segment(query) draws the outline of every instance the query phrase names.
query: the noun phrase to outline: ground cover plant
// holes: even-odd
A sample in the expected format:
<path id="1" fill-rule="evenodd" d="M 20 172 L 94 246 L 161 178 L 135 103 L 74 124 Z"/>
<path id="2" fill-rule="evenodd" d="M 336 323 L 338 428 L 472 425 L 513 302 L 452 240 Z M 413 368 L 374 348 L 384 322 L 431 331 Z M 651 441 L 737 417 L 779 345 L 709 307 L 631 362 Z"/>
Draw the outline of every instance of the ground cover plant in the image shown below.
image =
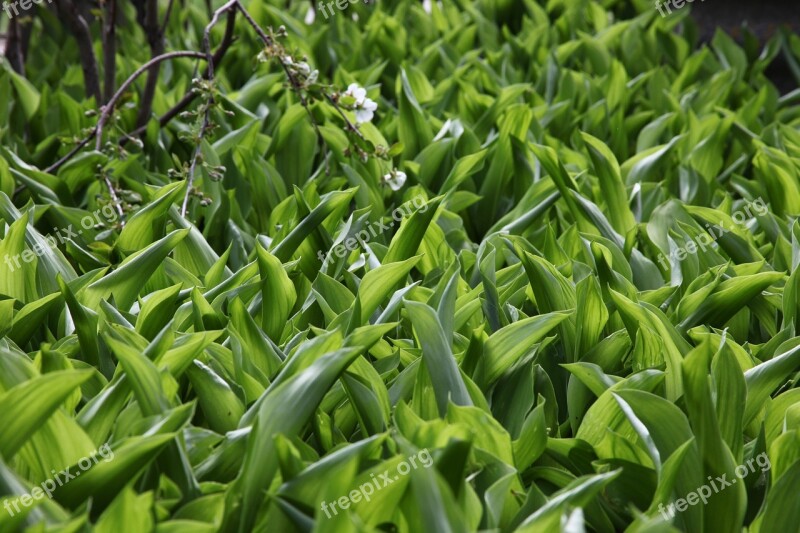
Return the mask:
<path id="1" fill-rule="evenodd" d="M 761 43 L 747 33 L 738 41 L 722 32 L 701 44 L 687 8 L 662 17 L 649 0 L 467 0 L 318 3 L 263 1 L 192 2 L 107 0 L 98 4 L 60 0 L 31 5 L 0 24 L 8 33 L 0 82 L 0 531 L 62 532 L 441 531 L 795 532 L 800 524 L 800 268 L 800 90 L 782 95 L 764 73 L 779 58 L 800 76 L 800 37 L 784 31 Z"/>

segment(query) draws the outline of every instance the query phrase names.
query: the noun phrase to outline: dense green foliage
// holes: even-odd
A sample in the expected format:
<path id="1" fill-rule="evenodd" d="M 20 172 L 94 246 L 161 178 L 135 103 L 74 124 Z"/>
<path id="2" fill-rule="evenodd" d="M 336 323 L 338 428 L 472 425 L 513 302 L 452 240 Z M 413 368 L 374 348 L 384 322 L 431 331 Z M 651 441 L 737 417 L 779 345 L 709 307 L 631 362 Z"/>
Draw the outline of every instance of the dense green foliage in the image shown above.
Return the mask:
<path id="1" fill-rule="evenodd" d="M 96 147 L 94 138 L 62 164 L 54 164 L 94 130 L 105 103 L 88 96 L 76 41 L 51 12 L 37 7 L 23 76 L 3 62 L 0 76 L 0 481 L 0 531 L 383 531 L 669 532 L 795 531 L 800 523 L 800 223 L 800 91 L 782 97 L 763 73 L 779 54 L 798 67 L 799 37 L 780 33 L 763 46 L 748 38 L 740 45 L 720 31 L 708 45 L 697 44 L 687 9 L 662 19 L 648 1 L 582 0 L 445 0 L 422 5 L 411 0 L 352 5 L 306 21 L 310 2 L 244 2 L 275 46 L 268 47 L 240 12 L 231 45 L 214 69 L 214 82 L 196 80 L 205 64 L 195 56 L 162 62 L 149 121 L 139 141 L 126 135 L 136 129 L 145 75 L 122 92 Z M 153 56 L 132 4 L 119 4 L 115 89 Z M 204 51 L 203 32 L 211 17 L 201 1 L 170 10 L 164 50 Z M 724 475 L 737 482 L 670 516 L 661 510 Z M 363 86 L 378 108 L 355 132 L 357 92 L 339 93 L 352 84 Z M 37 499 L 35 490 L 66 468 L 83 474 Z M 158 122 L 194 86 L 200 95 L 184 115 Z M 406 474 L 373 486 L 370 502 L 350 495 L 386 472 Z M 211 52 L 224 40 L 227 11 L 210 32 Z M 426 452 L 433 462 L 402 472 L 401 463 Z M 766 456 L 768 464 L 742 478 L 736 468 Z M 79 466 L 105 444 L 114 457 Z M 102 23 L 90 24 L 100 58 Z M 301 78 L 302 87 L 287 85 L 287 73 Z"/>

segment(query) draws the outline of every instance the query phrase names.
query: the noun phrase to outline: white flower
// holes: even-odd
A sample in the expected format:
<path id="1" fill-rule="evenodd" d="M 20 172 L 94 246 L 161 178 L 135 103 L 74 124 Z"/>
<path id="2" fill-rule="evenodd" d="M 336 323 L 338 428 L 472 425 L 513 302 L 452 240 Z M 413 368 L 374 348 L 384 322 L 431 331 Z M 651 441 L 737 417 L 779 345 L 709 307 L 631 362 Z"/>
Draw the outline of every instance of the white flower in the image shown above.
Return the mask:
<path id="1" fill-rule="evenodd" d="M 397 191 L 402 188 L 406 181 L 407 177 L 406 173 L 396 169 L 395 169 L 383 176 L 383 179 L 387 184 L 393 191 Z"/>
<path id="2" fill-rule="evenodd" d="M 351 83 L 348 87 L 344 94 L 345 96 L 349 96 L 354 98 L 356 102 L 356 107 L 361 105 L 365 102 L 367 92 L 365 88 L 361 87 L 355 83 Z"/>
<path id="3" fill-rule="evenodd" d="M 365 88 L 361 87 L 355 83 L 351 83 L 343 95 L 351 97 L 356 101 L 353 107 L 356 113 L 356 122 L 359 124 L 371 121 L 377 108 L 377 103 L 367 97 L 367 92 Z"/>
<path id="4" fill-rule="evenodd" d="M 356 109 L 356 122 L 361 123 L 370 122 L 374 115 L 374 113 L 377 109 L 377 103 L 368 98 L 366 98 L 360 109 Z"/>

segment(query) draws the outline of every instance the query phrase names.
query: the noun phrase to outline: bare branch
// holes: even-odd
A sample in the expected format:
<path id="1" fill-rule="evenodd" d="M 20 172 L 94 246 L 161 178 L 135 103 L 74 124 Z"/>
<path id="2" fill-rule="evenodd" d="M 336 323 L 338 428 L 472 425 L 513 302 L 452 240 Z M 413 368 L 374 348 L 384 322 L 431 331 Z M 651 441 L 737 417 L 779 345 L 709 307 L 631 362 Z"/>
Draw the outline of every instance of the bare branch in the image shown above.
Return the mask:
<path id="1" fill-rule="evenodd" d="M 197 161 L 200 155 L 203 138 L 210 124 L 210 111 L 214 103 L 213 93 L 208 102 L 205 103 L 205 108 L 203 118 L 189 171 L 187 178 L 188 183 L 182 204 L 181 211 L 181 216 L 185 217 L 195 177 Z M 238 0 L 231 0 L 214 12 L 213 16 L 204 31 L 203 44 L 207 62 L 207 79 L 213 81 L 214 77 L 214 58 L 211 52 L 210 37 L 210 33 L 213 27 L 217 24 L 222 13 L 232 10 L 235 11 Z"/>
<path id="2" fill-rule="evenodd" d="M 192 57 L 206 60 L 206 55 L 199 52 L 191 51 L 176 51 L 163 54 L 153 58 L 138 69 L 122 84 L 106 105 L 102 107 L 102 111 L 95 130 L 96 142 L 95 148 L 99 151 L 102 145 L 102 134 L 104 125 L 110 117 L 116 104 L 126 91 L 140 75 L 147 71 L 153 66 L 167 60 L 180 57 Z"/>
<path id="3" fill-rule="evenodd" d="M 124 212 L 122 208 L 121 203 L 117 194 L 114 186 L 105 172 L 103 172 L 103 179 L 108 190 L 110 195 L 111 200 L 119 216 L 120 225 L 124 226 Z"/>
<path id="4" fill-rule="evenodd" d="M 56 162 L 45 169 L 44 172 L 52 174 L 58 170 L 59 168 L 73 157 L 85 146 L 93 139 L 98 129 L 93 128 L 87 137 L 86 137 L 81 141 L 67 154 Z"/>
<path id="5" fill-rule="evenodd" d="M 169 0 L 169 4 L 168 4 L 164 19 L 160 30 L 160 34 L 162 37 L 166 34 L 166 30 L 168 25 L 174 3 L 174 0 Z"/>
<path id="6" fill-rule="evenodd" d="M 9 23 L 5 55 L 13 69 L 24 76 L 24 62 L 22 40 L 22 33 L 18 19 L 12 18 Z"/>
<path id="7" fill-rule="evenodd" d="M 326 175 L 330 174 L 329 160 L 325 152 L 327 146 L 314 116 L 310 109 L 308 101 L 302 91 L 301 84 L 283 60 L 279 57 L 279 61 L 290 84 L 293 90 L 298 96 L 303 107 L 307 113 L 317 136 L 318 142 L 322 148 L 325 167 Z M 274 40 L 268 35 L 264 31 L 252 17 L 239 0 L 234 0 L 238 9 L 260 37 L 266 47 L 270 47 L 274 44 Z M 353 127 L 353 130 L 359 135 L 361 135 L 359 131 Z M 345 118 L 346 122 L 350 125 L 349 120 Z"/>
<path id="8" fill-rule="evenodd" d="M 115 89 L 116 67 L 116 0 L 106 0 L 103 24 L 103 41 L 104 63 L 104 101 L 107 102 L 111 97 Z"/>
<path id="9" fill-rule="evenodd" d="M 59 10 L 70 28 L 78 44 L 80 59 L 82 66 L 87 95 L 95 98 L 96 102 L 100 103 L 102 96 L 100 86 L 97 62 L 92 43 L 92 39 L 87 22 L 80 13 L 73 0 L 63 0 L 63 4 L 59 4 Z"/>
<path id="10" fill-rule="evenodd" d="M 337 111 L 343 119 L 348 129 L 363 139 L 363 135 L 357 127 L 358 126 L 354 125 L 344 113 L 340 107 L 333 99 L 330 95 L 326 93 L 325 96 L 328 101 Z"/>
<path id="11" fill-rule="evenodd" d="M 208 126 L 208 113 L 206 111 L 201 128 L 201 138 L 198 142 L 193 152 L 192 160 L 187 178 L 187 187 L 181 207 L 181 216 L 185 217 L 191 192 L 193 185 L 197 162 L 200 156 L 202 138 L 202 134 Z"/>
<path id="12" fill-rule="evenodd" d="M 266 46 L 272 46 L 274 43 L 273 39 L 268 35 L 264 31 L 252 17 L 246 9 L 239 0 L 236 0 L 236 4 L 238 9 L 243 15 L 248 22 L 253 28 L 262 40 Z"/>
<path id="13" fill-rule="evenodd" d="M 158 17 L 158 0 L 148 0 L 146 4 L 145 13 L 145 18 L 143 26 L 153 57 L 160 56 L 164 51 L 164 39 L 160 27 Z M 160 69 L 160 64 L 154 64 L 149 70 L 146 84 L 139 105 L 139 112 L 136 123 L 137 127 L 145 125 L 149 121 L 158 80 Z"/>
<path id="14" fill-rule="evenodd" d="M 273 39 L 263 30 L 244 7 L 239 0 L 236 0 L 237 6 L 250 24 L 255 30 L 266 46 L 272 46 L 274 43 Z M 281 61 L 281 65 L 293 88 L 300 98 L 302 106 L 303 104 L 319 134 L 319 131 L 308 106 L 307 102 L 300 89 L 300 84 L 288 68 L 286 64 Z M 363 139 L 363 136 L 356 126 L 351 122 L 331 96 L 326 93 L 326 98 L 331 105 L 336 109 L 344 120 L 348 129 Z"/>
<path id="15" fill-rule="evenodd" d="M 142 73 L 146 71 L 155 64 L 158 64 L 166 60 L 179 57 L 193 57 L 205 59 L 205 55 L 192 51 L 178 51 L 156 56 L 138 69 L 126 80 L 103 108 L 96 127 L 95 126 L 96 146 L 96 150 L 99 151 L 102 144 L 102 137 L 103 127 L 113 112 L 114 107 L 126 91 Z M 124 224 L 124 213 L 113 185 L 107 175 L 103 174 L 104 179 L 113 203 L 120 216 L 121 224 Z"/>
<path id="16" fill-rule="evenodd" d="M 206 55 L 199 52 L 191 51 L 177 51 L 164 54 L 154 58 L 143 65 L 132 74 L 122 85 L 102 109 L 98 123 L 89 133 L 86 138 L 81 141 L 66 155 L 45 170 L 48 174 L 55 172 L 68 161 L 93 139 L 97 139 L 95 148 L 99 151 L 102 144 L 102 133 L 104 125 L 110 117 L 114 108 L 125 92 L 141 74 L 147 71 L 152 64 L 180 57 L 191 57 L 206 60 Z"/>
<path id="17" fill-rule="evenodd" d="M 225 33 L 223 39 L 213 57 L 212 65 L 219 65 L 234 39 L 236 10 L 229 11 Z M 159 124 L 162 128 L 188 107 L 198 95 L 190 89 L 176 105 L 159 118 Z M 130 133 L 131 138 L 141 135 L 147 128 L 146 124 L 137 128 Z M 203 79 L 208 79 L 209 71 L 207 66 L 203 74 Z M 127 139 L 121 139 L 121 145 L 124 145 Z"/>
<path id="18" fill-rule="evenodd" d="M 209 23 L 204 30 L 203 43 L 207 61 L 206 73 L 205 77 L 208 79 L 213 79 L 215 62 L 214 55 L 211 54 L 210 41 L 210 33 L 213 28 L 218 22 L 221 15 L 226 12 L 235 10 L 239 0 L 231 0 L 215 11 Z"/>

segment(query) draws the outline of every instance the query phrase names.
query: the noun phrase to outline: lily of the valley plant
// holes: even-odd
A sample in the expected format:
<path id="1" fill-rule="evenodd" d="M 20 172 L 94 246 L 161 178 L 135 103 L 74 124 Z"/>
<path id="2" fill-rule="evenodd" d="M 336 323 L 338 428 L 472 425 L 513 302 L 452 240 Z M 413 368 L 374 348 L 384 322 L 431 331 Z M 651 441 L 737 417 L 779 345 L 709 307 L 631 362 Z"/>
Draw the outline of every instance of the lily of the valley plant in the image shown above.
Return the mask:
<path id="1" fill-rule="evenodd" d="M 800 391 L 800 97 L 781 93 L 771 79 L 778 60 L 799 65 L 800 39 L 786 31 L 762 42 L 745 32 L 738 41 L 722 31 L 700 44 L 688 8 L 662 19 L 649 3 L 624 0 L 357 2 L 334 17 L 306 16 L 318 3 L 237 0 L 204 2 L 59 0 L 0 23 L 6 37 L 0 83 L 0 532 L 210 532 L 446 531 L 751 532 L 796 531 L 800 518 Z M 113 450 L 106 460 L 83 463 L 100 450 Z"/>

